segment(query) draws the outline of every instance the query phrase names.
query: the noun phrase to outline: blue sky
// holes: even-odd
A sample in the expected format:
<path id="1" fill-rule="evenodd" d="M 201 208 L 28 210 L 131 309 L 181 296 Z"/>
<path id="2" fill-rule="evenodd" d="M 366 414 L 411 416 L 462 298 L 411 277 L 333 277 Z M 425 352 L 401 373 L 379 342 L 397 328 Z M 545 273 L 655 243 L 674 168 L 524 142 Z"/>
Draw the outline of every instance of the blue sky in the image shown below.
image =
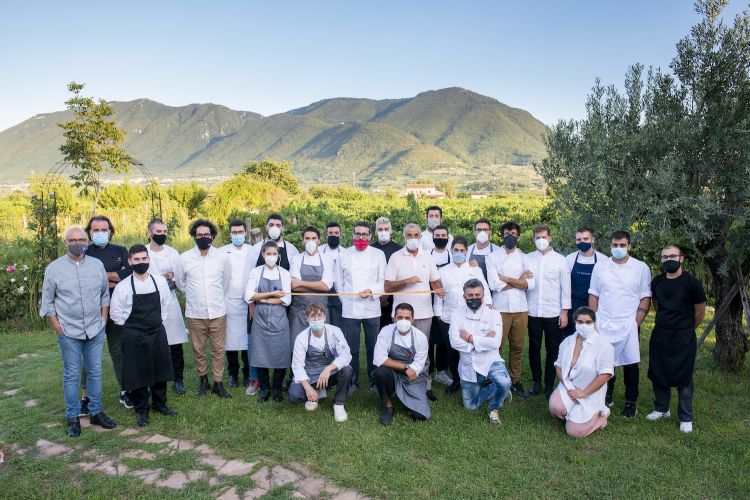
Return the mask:
<path id="1" fill-rule="evenodd" d="M 182 1 L 70 2 L 4 0 L 0 5 L 0 131 L 39 113 L 62 109 L 67 95 L 66 84 L 73 80 L 87 84 L 86 94 L 111 100 L 128 100 L 145 97 L 171 105 L 211 102 L 268 115 L 307 105 L 320 99 L 343 96 L 377 98 L 409 97 L 426 90 L 458 86 L 482 93 L 514 107 L 525 108 L 548 125 L 562 118 L 580 118 L 584 112 L 584 101 L 595 77 L 620 85 L 628 65 L 636 62 L 666 68 L 674 54 L 674 45 L 699 20 L 690 0 L 568 1 L 421 1 L 407 2 L 317 1 L 254 2 L 246 1 Z M 747 3 L 734 0 L 725 13 L 730 16 L 746 7 Z"/>

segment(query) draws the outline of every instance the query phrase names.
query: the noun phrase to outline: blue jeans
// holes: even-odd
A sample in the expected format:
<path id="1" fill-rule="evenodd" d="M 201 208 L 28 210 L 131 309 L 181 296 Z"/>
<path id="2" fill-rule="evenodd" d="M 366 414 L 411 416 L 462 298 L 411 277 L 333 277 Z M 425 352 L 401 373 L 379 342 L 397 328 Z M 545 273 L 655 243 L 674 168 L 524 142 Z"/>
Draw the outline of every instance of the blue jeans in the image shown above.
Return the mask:
<path id="1" fill-rule="evenodd" d="M 490 402 L 488 408 L 490 410 L 501 408 L 510 390 L 511 380 L 503 362 L 497 361 L 490 366 L 487 377 L 480 374 L 476 373 L 477 382 L 474 383 L 461 380 L 461 384 L 464 407 L 469 410 L 475 410 L 490 398 Z M 481 388 L 482 383 L 488 379 L 492 382 Z"/>
<path id="2" fill-rule="evenodd" d="M 90 339 L 72 339 L 63 334 L 57 336 L 61 351 L 63 366 L 63 387 L 67 418 L 76 417 L 80 414 L 80 401 L 78 396 L 80 376 L 82 367 L 86 372 L 90 415 L 96 415 L 102 411 L 102 358 L 103 348 L 106 336 L 103 328 L 96 336 Z"/>

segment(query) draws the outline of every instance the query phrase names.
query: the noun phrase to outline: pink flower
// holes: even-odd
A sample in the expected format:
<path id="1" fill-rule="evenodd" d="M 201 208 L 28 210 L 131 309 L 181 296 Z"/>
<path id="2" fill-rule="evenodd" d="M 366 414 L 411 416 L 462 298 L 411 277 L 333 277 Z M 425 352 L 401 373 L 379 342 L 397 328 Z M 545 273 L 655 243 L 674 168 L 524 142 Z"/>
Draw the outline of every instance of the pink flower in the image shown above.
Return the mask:
<path id="1" fill-rule="evenodd" d="M 14 265 L 10 265 L 6 267 L 6 272 L 14 272 L 16 270 L 16 266 Z"/>

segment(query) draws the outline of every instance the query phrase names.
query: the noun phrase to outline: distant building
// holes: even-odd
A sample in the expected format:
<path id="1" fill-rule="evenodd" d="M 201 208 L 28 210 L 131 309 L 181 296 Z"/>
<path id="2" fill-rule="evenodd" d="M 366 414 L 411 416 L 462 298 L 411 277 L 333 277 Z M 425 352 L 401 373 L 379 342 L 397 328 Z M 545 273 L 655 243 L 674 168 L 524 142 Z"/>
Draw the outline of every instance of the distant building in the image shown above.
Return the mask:
<path id="1" fill-rule="evenodd" d="M 475 192 L 470 194 L 470 198 L 473 199 L 484 199 L 488 197 L 489 196 L 485 193 Z"/>
<path id="2" fill-rule="evenodd" d="M 411 194 L 417 197 L 432 198 L 445 198 L 446 194 L 440 191 L 432 184 L 407 184 L 406 187 L 405 194 L 407 195 Z"/>

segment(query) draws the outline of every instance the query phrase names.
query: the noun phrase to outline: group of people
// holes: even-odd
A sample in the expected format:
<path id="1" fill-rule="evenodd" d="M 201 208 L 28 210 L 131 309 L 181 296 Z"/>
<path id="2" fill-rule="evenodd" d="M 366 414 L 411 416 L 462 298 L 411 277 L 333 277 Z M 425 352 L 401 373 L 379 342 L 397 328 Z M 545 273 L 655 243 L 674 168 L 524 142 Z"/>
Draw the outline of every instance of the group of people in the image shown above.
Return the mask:
<path id="1" fill-rule="evenodd" d="M 66 253 L 46 268 L 40 313 L 57 331 L 63 362 L 63 381 L 69 436 L 80 436 L 80 415 L 90 415 L 91 423 L 112 429 L 116 424 L 103 412 L 101 360 L 105 336 L 120 390 L 120 403 L 135 408 L 137 425 L 148 425 L 151 411 L 172 417 L 177 413 L 167 405 L 167 381 L 177 394 L 185 394 L 183 343 L 190 341 L 198 375 L 197 397 L 210 392 L 222 398 L 232 397 L 223 384 L 226 358 L 230 387 L 242 386 L 261 403 L 286 399 L 313 412 L 335 387 L 332 413 L 337 423 L 347 420 L 346 400 L 361 386 L 378 395 L 381 405 L 379 422 L 390 426 L 398 406 L 415 422 L 431 418 L 430 403 L 438 399 L 432 380 L 446 385 L 446 394 L 461 392 L 465 408 L 473 411 L 487 402 L 488 420 L 500 425 L 500 408 L 513 396 L 523 399 L 545 393 L 551 414 L 566 421 L 567 434 L 581 438 L 607 425 L 613 398 L 615 366 L 623 366 L 625 397 L 622 416 L 636 417 L 639 379 L 639 329 L 653 302 L 657 314 L 650 342 L 649 374 L 655 395 L 654 409 L 646 419 L 668 418 L 671 387 L 678 388 L 680 430 L 691 432 L 695 328 L 703 320 L 706 298 L 701 284 L 681 267 L 685 256 L 676 245 L 661 250 L 661 274 L 652 280 L 649 266 L 630 255 L 630 234 L 617 230 L 610 236 L 611 257 L 595 251 L 594 231 L 583 226 L 575 234 L 577 250 L 566 257 L 554 251 L 550 228 L 542 224 L 532 229 L 536 251 L 526 254 L 517 247 L 522 227 L 510 220 L 499 228 L 502 247 L 492 243 L 492 221 L 482 218 L 475 222 L 472 241 L 449 232 L 439 206 L 426 209 L 426 230 L 413 222 L 403 227 L 403 247 L 393 240 L 393 229 L 388 218 L 354 223 L 351 247 L 341 246 L 342 228 L 337 222 L 328 223 L 324 233 L 314 226 L 302 229 L 302 252 L 284 238 L 284 220 L 278 213 L 267 216 L 264 240 L 250 246 L 244 221 L 232 221 L 229 226 L 230 243 L 221 247 L 213 245 L 219 229 L 209 220 L 198 219 L 189 227 L 196 246 L 181 254 L 167 244 L 168 228 L 161 219 L 148 224 L 148 243 L 125 248 L 111 243 L 115 228 L 106 216 L 94 216 L 85 229 L 71 227 L 65 234 Z M 527 391 L 522 382 L 522 355 L 527 336 L 531 385 Z M 176 291 L 185 295 L 184 319 Z M 360 341 L 364 338 L 366 359 L 360 361 Z M 79 401 L 79 379 L 83 381 L 84 395 Z M 208 376 L 208 355 L 211 359 L 212 384 Z M 508 366 L 501 356 L 507 345 Z"/>

